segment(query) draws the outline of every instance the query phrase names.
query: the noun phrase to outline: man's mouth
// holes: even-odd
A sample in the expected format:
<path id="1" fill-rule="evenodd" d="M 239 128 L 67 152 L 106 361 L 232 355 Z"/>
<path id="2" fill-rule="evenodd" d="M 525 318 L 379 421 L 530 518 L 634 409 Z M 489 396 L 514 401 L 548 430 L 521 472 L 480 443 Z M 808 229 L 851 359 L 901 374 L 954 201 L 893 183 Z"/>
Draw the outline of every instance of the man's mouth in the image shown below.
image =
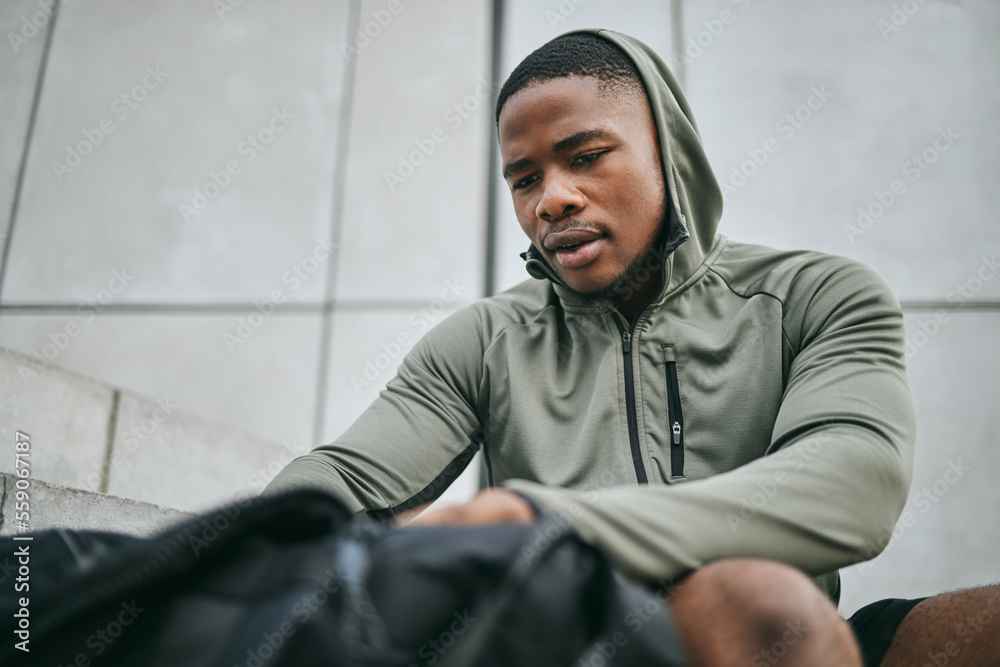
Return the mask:
<path id="1" fill-rule="evenodd" d="M 577 227 L 550 234 L 544 240 L 544 247 L 555 255 L 556 261 L 565 268 L 573 269 L 585 266 L 594 260 L 604 243 L 605 238 L 600 230 Z"/>
<path id="2" fill-rule="evenodd" d="M 593 262 L 599 252 L 605 241 L 603 236 L 592 240 L 584 241 L 558 246 L 555 250 L 555 257 L 559 264 L 565 268 L 570 269 L 575 269 L 583 267 Z"/>

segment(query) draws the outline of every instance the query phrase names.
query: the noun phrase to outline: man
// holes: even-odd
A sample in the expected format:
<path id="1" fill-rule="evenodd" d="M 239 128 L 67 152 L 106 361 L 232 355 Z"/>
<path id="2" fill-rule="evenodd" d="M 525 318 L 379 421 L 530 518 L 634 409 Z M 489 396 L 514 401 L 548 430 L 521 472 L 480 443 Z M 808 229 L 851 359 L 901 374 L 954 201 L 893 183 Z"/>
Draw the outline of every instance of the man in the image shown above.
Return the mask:
<path id="1" fill-rule="evenodd" d="M 624 575 L 646 582 L 685 579 L 665 594 L 692 664 L 861 664 L 856 640 L 832 603 L 840 596 L 837 569 L 875 556 L 872 547 L 902 511 L 910 481 L 914 440 L 914 416 L 905 374 L 903 322 L 896 298 L 875 272 L 843 258 L 733 243 L 715 232 L 723 202 L 685 98 L 663 62 L 639 41 L 606 30 L 563 35 L 524 59 L 499 94 L 496 113 L 503 166 L 519 222 L 532 243 L 524 257 L 533 279 L 458 312 L 421 339 L 377 400 L 338 440 L 292 462 L 267 490 L 307 484 L 323 486 L 376 517 L 398 515 L 434 499 L 482 448 L 493 488 L 463 505 L 421 515 L 417 522 L 461 524 L 533 520 L 538 511 L 562 513 L 585 539 L 601 547 Z M 915 608 L 884 664 L 917 664 L 949 641 L 939 621 L 990 602 L 981 596 L 943 601 L 888 601 L 866 612 L 867 622 L 856 625 L 869 664 L 878 664 L 900 621 Z M 948 664 L 977 664 L 973 647 L 963 646 Z M 933 635 L 926 618 L 934 618 L 941 635 Z"/>

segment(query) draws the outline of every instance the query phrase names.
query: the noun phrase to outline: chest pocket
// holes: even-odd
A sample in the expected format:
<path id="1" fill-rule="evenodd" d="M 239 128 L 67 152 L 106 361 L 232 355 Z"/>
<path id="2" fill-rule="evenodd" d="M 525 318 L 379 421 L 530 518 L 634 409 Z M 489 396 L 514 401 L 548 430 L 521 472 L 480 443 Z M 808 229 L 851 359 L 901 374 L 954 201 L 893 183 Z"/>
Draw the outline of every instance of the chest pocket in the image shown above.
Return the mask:
<path id="1" fill-rule="evenodd" d="M 666 386 L 665 394 L 667 406 L 668 427 L 670 444 L 670 478 L 684 479 L 684 424 L 683 411 L 678 378 L 675 347 L 671 344 L 665 344 L 660 347 L 663 358 L 664 378 Z"/>

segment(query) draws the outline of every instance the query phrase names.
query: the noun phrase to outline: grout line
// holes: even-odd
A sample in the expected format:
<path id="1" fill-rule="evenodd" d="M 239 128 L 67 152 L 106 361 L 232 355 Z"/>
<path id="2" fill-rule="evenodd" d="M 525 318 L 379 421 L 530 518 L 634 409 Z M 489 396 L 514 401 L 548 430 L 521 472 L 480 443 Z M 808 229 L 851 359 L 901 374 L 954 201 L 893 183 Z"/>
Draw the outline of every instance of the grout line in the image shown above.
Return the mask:
<path id="1" fill-rule="evenodd" d="M 425 299 L 347 300 L 335 300 L 331 302 L 283 304 L 276 305 L 275 314 L 320 314 L 325 316 L 337 312 L 380 312 L 396 310 L 413 310 L 426 307 L 432 296 Z M 167 315 L 196 315 L 245 314 L 254 311 L 256 307 L 253 303 L 169 304 L 111 304 L 104 306 L 101 312 L 120 315 L 162 314 Z M 963 301 L 959 303 L 943 300 L 901 300 L 902 311 L 919 311 L 939 309 L 952 310 L 995 311 L 1000 309 L 1000 298 L 983 298 Z M 0 305 L 0 313 L 11 315 L 61 316 L 76 314 L 80 306 L 67 303 L 27 303 Z M 471 304 L 470 300 L 456 300 L 452 305 L 457 308 Z"/>
<path id="2" fill-rule="evenodd" d="M 159 313 L 198 314 L 245 313 L 256 310 L 256 305 L 252 303 L 206 303 L 195 304 L 173 303 L 145 303 L 125 304 L 115 303 L 96 307 L 102 313 L 134 314 Z M 14 313 L 14 312 L 33 313 L 41 311 L 50 311 L 54 314 L 77 313 L 83 304 L 57 303 L 24 303 L 22 304 L 10 304 L 0 306 L 0 311 Z M 275 311 L 300 312 L 308 313 L 321 311 L 322 304 L 298 303 L 291 304 L 275 304 Z"/>
<path id="3" fill-rule="evenodd" d="M 425 307 L 434 297 L 423 299 L 365 300 L 343 300 L 319 303 L 279 304 L 275 306 L 275 313 L 302 314 L 326 314 L 335 311 L 361 312 L 366 311 L 411 310 Z M 101 312 L 110 314 L 131 315 L 154 313 L 186 315 L 213 315 L 229 313 L 245 314 L 255 310 L 256 306 L 251 303 L 218 303 L 214 304 L 111 304 L 104 306 Z M 0 312 L 10 314 L 64 315 L 77 313 L 79 305 L 64 303 L 50 304 L 22 304 L 0 305 Z M 460 306 L 472 303 L 467 300 L 456 300 L 453 305 Z"/>
<path id="4" fill-rule="evenodd" d="M 41 58 L 39 62 L 38 75 L 34 92 L 19 165 L 10 211 L 6 235 L 3 241 L 2 255 L 0 255 L 0 303 L 2 303 L 3 287 L 11 251 L 13 234 L 23 189 L 29 153 L 34 133 L 40 100 L 52 44 L 55 26 L 59 13 L 60 3 L 53 2 L 50 9 L 51 13 L 47 29 Z"/>
<path id="5" fill-rule="evenodd" d="M 492 4 L 491 61 L 490 65 L 493 90 L 491 97 L 492 103 L 488 122 L 489 126 L 486 212 L 484 242 L 484 296 L 489 297 L 495 293 L 497 281 L 497 264 L 496 260 L 497 244 L 497 208 L 499 197 L 499 172 L 498 165 L 500 161 L 497 128 L 493 113 L 499 93 L 500 78 L 502 69 L 505 5 L 504 0 L 493 0 Z M 488 472 L 485 465 L 485 457 L 479 456 L 478 488 L 482 490 L 489 486 Z"/>
<path id="6" fill-rule="evenodd" d="M 969 300 L 959 303 L 949 301 L 931 300 L 906 300 L 900 302 L 903 312 L 912 311 L 938 310 L 940 309 L 953 311 L 960 310 L 985 311 L 987 312 L 1000 311 L 1000 299 L 979 299 L 975 300 Z"/>
<path id="7" fill-rule="evenodd" d="M 99 493 L 107 494 L 109 485 L 111 469 L 111 464 L 115 440 L 117 436 L 118 416 L 120 401 L 121 390 L 117 389 L 113 389 L 112 401 L 108 423 L 107 431 L 108 435 L 100 475 Z"/>
<path id="8" fill-rule="evenodd" d="M 683 54 L 683 0 L 671 0 L 671 29 L 672 50 L 674 54 Z M 681 89 L 686 91 L 686 68 L 684 62 L 683 57 L 679 55 L 675 55 L 673 59 L 673 69 Z"/>
<path id="9" fill-rule="evenodd" d="M 314 411 L 313 434 L 313 446 L 319 445 L 325 428 L 325 415 L 329 381 L 329 363 L 332 343 L 337 271 L 339 266 L 339 252 L 344 213 L 351 121 L 358 54 L 354 54 L 345 64 L 340 114 L 338 120 L 338 133 L 330 224 L 331 228 L 330 239 L 333 247 L 328 268 L 319 345 L 319 354 Z M 351 43 L 352 30 L 360 25 L 361 0 L 350 0 L 345 30 L 345 43 Z"/>
<path id="10" fill-rule="evenodd" d="M 499 155 L 497 131 L 493 113 L 499 93 L 498 87 L 501 73 L 504 8 L 504 0 L 492 0 L 492 37 L 490 57 L 491 85 L 493 89 L 491 96 L 492 103 L 488 117 L 488 158 L 484 247 L 484 296 L 492 296 L 495 292 L 497 278 L 496 274 L 497 206 L 499 194 L 498 189 L 499 174 L 498 169 Z"/>

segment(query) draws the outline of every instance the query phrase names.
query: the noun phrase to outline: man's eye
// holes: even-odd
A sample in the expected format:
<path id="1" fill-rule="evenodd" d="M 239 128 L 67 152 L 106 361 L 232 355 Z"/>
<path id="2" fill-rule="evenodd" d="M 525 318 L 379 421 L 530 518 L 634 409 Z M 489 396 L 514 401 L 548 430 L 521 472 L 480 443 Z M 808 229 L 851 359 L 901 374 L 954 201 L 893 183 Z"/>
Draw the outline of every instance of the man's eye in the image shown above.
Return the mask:
<path id="1" fill-rule="evenodd" d="M 574 164 L 585 164 L 590 163 L 594 161 L 605 153 L 605 151 L 599 151 L 601 152 L 590 153 L 578 156 L 574 160 Z"/>
<path id="2" fill-rule="evenodd" d="M 522 189 L 533 183 L 536 178 L 534 174 L 514 182 L 512 186 L 512 190 L 517 190 Z"/>

